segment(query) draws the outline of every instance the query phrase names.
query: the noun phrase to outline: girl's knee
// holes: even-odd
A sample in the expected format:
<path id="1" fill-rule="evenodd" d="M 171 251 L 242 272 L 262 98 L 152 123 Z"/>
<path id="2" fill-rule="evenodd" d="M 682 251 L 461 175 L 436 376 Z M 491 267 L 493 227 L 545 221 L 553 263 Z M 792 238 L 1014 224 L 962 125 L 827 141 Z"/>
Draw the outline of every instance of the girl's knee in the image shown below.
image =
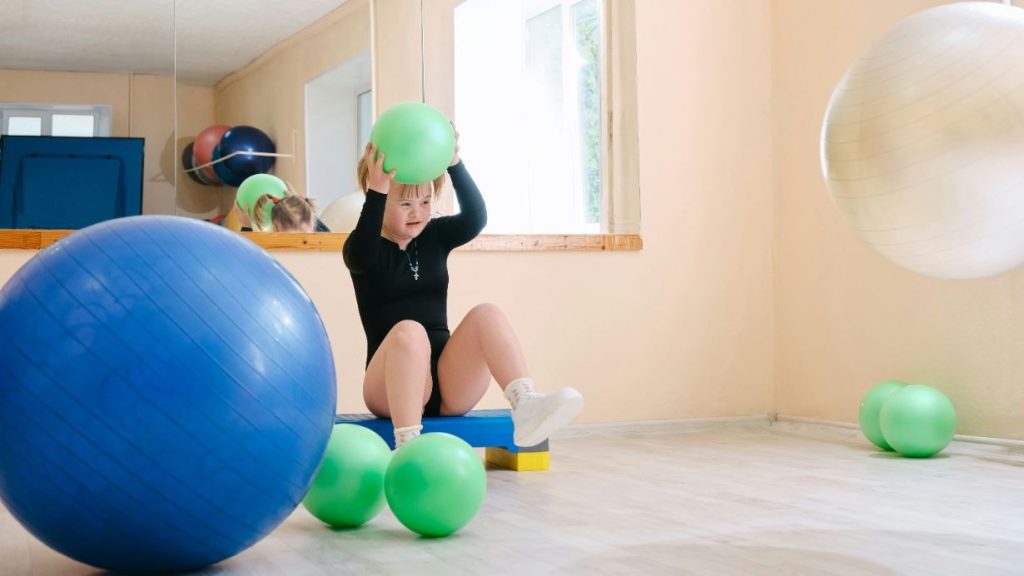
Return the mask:
<path id="1" fill-rule="evenodd" d="M 430 343 L 425 329 L 420 323 L 410 320 L 403 320 L 396 324 L 391 330 L 387 338 L 390 342 L 391 348 L 411 352 L 418 352 L 425 351 L 429 353 L 430 347 Z"/>
<path id="2" fill-rule="evenodd" d="M 475 306 L 471 309 L 467 315 L 467 318 L 471 316 L 476 318 L 485 320 L 494 319 L 503 319 L 505 318 L 504 314 L 498 306 L 492 303 L 483 303 Z"/>

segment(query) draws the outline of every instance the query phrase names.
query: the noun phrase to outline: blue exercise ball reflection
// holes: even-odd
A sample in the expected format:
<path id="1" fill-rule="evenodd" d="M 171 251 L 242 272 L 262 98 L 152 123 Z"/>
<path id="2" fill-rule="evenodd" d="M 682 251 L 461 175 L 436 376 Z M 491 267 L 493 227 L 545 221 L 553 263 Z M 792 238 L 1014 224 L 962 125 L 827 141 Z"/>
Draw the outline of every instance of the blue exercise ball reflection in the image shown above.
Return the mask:
<path id="1" fill-rule="evenodd" d="M 219 144 L 213 148 L 211 157 L 213 162 L 213 169 L 218 178 L 227 186 L 238 187 L 247 178 L 235 174 L 227 165 L 227 161 L 218 162 L 224 155 Z"/>
<path id="2" fill-rule="evenodd" d="M 294 278 L 266 252 L 244 238 L 207 222 L 168 216 L 140 216 L 109 221 L 79 231 L 34 256 L 0 291 L 0 448 L 0 497 L 16 519 L 47 545 L 80 562 L 119 572 L 180 572 L 214 564 L 256 543 L 291 513 L 304 496 L 321 461 L 335 418 L 335 373 L 328 339 L 316 308 Z"/>
<path id="3" fill-rule="evenodd" d="M 251 126 L 241 125 L 230 128 L 222 137 L 218 145 L 222 157 L 228 158 L 223 162 L 231 172 L 243 180 L 255 174 L 270 172 L 275 162 L 275 157 L 247 154 L 252 152 L 265 153 L 275 153 L 276 149 L 272 140 L 263 131 Z"/>

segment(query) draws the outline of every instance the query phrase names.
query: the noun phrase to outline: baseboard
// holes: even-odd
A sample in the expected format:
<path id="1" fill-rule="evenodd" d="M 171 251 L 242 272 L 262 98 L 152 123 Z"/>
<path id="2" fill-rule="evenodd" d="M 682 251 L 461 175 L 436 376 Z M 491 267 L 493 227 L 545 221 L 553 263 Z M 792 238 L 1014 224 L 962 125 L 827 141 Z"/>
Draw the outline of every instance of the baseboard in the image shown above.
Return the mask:
<path id="1" fill-rule="evenodd" d="M 553 435 L 552 439 L 609 435 L 678 433 L 698 431 L 721 427 L 734 427 L 767 428 L 769 424 L 769 418 L 766 414 L 737 417 L 689 418 L 679 419 L 632 421 L 612 422 L 578 423 L 570 425 Z"/>
<path id="2" fill-rule="evenodd" d="M 771 412 L 761 415 L 734 417 L 691 418 L 662 420 L 580 423 L 571 425 L 553 435 L 551 440 L 631 434 L 665 434 L 704 431 L 720 428 L 747 428 L 753 430 L 761 429 L 767 431 L 795 433 L 806 436 L 818 436 L 825 432 L 838 441 L 867 442 L 857 424 L 776 413 Z M 1017 449 L 1024 449 L 1024 440 L 955 434 L 954 442 L 978 445 L 986 445 Z"/>
<path id="3" fill-rule="evenodd" d="M 854 432 L 858 437 L 861 433 L 858 425 L 853 423 L 787 415 L 778 415 L 775 424 L 778 425 L 822 427 L 838 431 Z M 956 434 L 953 441 L 973 444 L 990 445 L 1011 448 L 1024 448 L 1024 440 L 988 437 L 971 435 Z"/>

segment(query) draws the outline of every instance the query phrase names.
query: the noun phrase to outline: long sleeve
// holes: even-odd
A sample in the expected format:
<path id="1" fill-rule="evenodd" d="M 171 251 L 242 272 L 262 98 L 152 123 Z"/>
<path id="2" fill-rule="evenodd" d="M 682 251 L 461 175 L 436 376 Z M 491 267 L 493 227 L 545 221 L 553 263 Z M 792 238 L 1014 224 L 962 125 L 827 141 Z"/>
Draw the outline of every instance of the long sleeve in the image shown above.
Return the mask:
<path id="1" fill-rule="evenodd" d="M 459 204 L 460 210 L 457 214 L 436 219 L 441 240 L 449 250 L 469 242 L 479 234 L 486 225 L 487 219 L 486 205 L 479 189 L 465 167 L 462 161 L 448 169 Z"/>
<path id="2" fill-rule="evenodd" d="M 346 266 L 352 273 L 361 274 L 373 268 L 376 264 L 387 196 L 372 190 L 368 190 L 363 207 L 355 228 L 350 234 L 343 248 L 343 255 Z"/>

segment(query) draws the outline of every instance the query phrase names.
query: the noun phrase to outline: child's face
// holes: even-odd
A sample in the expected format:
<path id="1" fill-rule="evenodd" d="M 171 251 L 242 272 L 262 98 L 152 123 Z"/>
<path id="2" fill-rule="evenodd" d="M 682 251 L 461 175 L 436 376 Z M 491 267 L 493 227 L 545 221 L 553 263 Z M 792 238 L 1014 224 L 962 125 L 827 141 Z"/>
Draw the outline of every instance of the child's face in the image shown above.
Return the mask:
<path id="1" fill-rule="evenodd" d="M 410 240 L 416 237 L 421 233 L 431 217 L 432 209 L 432 194 L 430 184 L 406 185 L 392 183 L 391 190 L 388 195 L 386 203 L 383 225 L 385 232 L 398 239 Z"/>

